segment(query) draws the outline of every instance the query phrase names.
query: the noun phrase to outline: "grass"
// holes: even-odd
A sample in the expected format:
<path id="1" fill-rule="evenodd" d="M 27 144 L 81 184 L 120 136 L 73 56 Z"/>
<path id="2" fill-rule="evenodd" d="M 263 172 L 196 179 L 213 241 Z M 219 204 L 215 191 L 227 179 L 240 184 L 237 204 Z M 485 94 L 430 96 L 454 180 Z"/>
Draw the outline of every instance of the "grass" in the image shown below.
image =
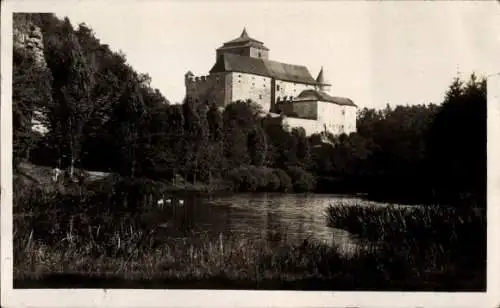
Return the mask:
<path id="1" fill-rule="evenodd" d="M 378 249 L 374 251 L 360 250 L 353 255 L 346 256 L 335 248 L 324 243 L 308 240 L 298 243 L 285 240 L 278 243 L 271 243 L 264 240 L 245 240 L 233 237 L 201 238 L 196 242 L 178 241 L 168 238 L 168 231 L 144 218 L 148 211 L 148 194 L 156 193 L 154 188 L 145 189 L 143 183 L 93 183 L 71 193 L 47 190 L 33 185 L 25 185 L 21 182 L 16 185 L 14 199 L 14 287 L 46 287 L 159 288 L 287 289 L 342 290 L 479 291 L 485 288 L 485 247 L 481 246 L 485 233 L 480 233 L 485 224 L 481 216 L 467 215 L 456 210 L 435 208 L 409 209 L 342 206 L 331 207 L 328 211 L 328 224 L 376 241 Z M 475 237 L 475 241 L 467 240 L 464 235 Z"/>
<path id="2" fill-rule="evenodd" d="M 57 248 L 39 243 L 26 245 L 24 252 L 16 256 L 16 263 L 14 275 L 17 286 L 34 285 L 49 287 L 54 284 L 65 288 L 78 286 L 95 287 L 91 284 L 85 286 L 85 282 L 99 280 L 103 283 L 102 287 L 113 288 L 126 287 L 135 282 L 138 287 L 145 287 L 139 282 L 148 282 L 150 286 L 159 288 L 184 286 L 190 288 L 201 287 L 205 288 L 282 289 L 352 290 L 458 290 L 467 291 L 476 290 L 478 281 L 474 276 L 467 279 L 452 279 L 446 276 L 446 271 L 428 273 L 406 266 L 404 256 L 400 255 L 395 258 L 387 258 L 382 254 L 361 254 L 350 257 L 343 257 L 333 247 L 317 242 L 305 242 L 298 244 L 282 244 L 277 247 L 263 241 L 249 241 L 233 239 L 209 239 L 200 245 L 180 243 L 165 244 L 155 247 L 144 247 L 134 250 L 135 245 L 131 242 L 122 243 L 122 249 L 129 254 L 93 254 L 90 248 L 93 244 L 76 243 Z"/>
<path id="3" fill-rule="evenodd" d="M 381 254 L 385 254 L 390 259 L 405 261 L 406 267 L 416 269 L 429 277 L 439 277 L 444 282 L 449 280 L 462 281 L 470 280 L 476 282 L 479 289 L 484 289 L 486 284 L 486 212 L 482 209 L 438 207 L 414 207 L 392 206 L 381 207 L 371 206 L 351 206 L 340 205 L 327 208 L 327 224 L 332 227 L 344 229 L 361 238 L 377 244 Z"/>

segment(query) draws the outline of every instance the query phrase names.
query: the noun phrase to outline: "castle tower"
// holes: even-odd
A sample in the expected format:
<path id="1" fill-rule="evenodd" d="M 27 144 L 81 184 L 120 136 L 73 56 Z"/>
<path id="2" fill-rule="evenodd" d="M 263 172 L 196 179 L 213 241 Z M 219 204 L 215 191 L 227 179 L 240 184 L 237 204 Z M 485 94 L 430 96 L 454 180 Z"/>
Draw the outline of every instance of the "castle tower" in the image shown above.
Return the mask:
<path id="1" fill-rule="evenodd" d="M 325 92 L 329 92 L 331 88 L 331 84 L 328 83 L 325 79 L 324 75 L 324 71 L 323 66 L 322 66 L 317 78 L 316 79 L 318 90 Z"/>
<path id="2" fill-rule="evenodd" d="M 247 32 L 246 28 L 244 28 L 241 34 L 238 38 L 234 39 L 223 44 L 223 46 L 217 49 L 216 52 L 217 60 L 220 55 L 228 53 L 251 57 L 255 58 L 268 59 L 269 52 L 268 48 L 264 46 L 263 42 L 257 40 L 250 37 Z"/>
<path id="3" fill-rule="evenodd" d="M 185 79 L 185 85 L 188 86 L 189 82 L 192 81 L 193 77 L 194 79 L 194 74 L 190 71 L 189 71 L 184 75 Z"/>

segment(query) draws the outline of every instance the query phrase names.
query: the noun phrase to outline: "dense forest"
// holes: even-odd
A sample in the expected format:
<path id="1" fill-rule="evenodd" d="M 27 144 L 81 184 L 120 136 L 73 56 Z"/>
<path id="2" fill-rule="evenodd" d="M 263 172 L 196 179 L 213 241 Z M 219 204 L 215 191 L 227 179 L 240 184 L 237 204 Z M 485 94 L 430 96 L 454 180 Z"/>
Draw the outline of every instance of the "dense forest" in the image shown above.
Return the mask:
<path id="1" fill-rule="evenodd" d="M 171 104 L 158 90 L 151 87 L 149 76 L 135 71 L 127 62 L 124 53 L 112 51 L 109 46 L 101 42 L 87 25 L 81 24 L 75 29 L 68 19 L 61 20 L 51 14 L 14 14 L 14 28 L 29 23 L 41 28 L 46 66 L 39 65 L 27 48 L 15 47 L 13 61 L 13 96 L 14 168 L 24 162 L 66 169 L 72 177 L 79 170 L 96 170 L 115 173 L 124 178 L 148 179 L 173 184 L 183 182 L 207 184 L 228 183 L 234 191 L 255 191 L 365 193 L 374 198 L 396 202 L 486 206 L 486 80 L 472 75 L 466 81 L 456 77 L 443 92 L 443 101 L 435 104 L 390 107 L 380 110 L 365 108 L 358 110 L 357 132 L 349 135 L 306 137 L 304 131 L 299 129 L 288 130 L 279 123 L 262 116 L 258 107 L 250 101 L 233 103 L 221 111 L 212 103 L 205 104 L 186 98 L 182 104 Z M 37 118 L 49 131 L 43 134 L 32 129 L 32 118 Z"/>

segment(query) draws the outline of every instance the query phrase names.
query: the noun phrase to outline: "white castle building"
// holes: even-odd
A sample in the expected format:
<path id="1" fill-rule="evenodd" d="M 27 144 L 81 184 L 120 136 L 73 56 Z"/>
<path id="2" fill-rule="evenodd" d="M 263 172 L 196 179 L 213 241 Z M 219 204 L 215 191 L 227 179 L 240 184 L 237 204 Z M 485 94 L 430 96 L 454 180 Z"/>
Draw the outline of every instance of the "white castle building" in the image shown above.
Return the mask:
<path id="1" fill-rule="evenodd" d="M 228 104 L 240 100 L 245 101 L 249 99 L 260 105 L 265 112 L 273 116 L 282 116 L 286 125 L 290 128 L 297 127 L 303 127 L 308 136 L 318 133 L 330 132 L 335 135 L 344 133 L 348 134 L 356 131 L 356 116 L 357 106 L 348 98 L 338 97 L 328 94 L 331 86 L 325 79 L 323 67 L 315 80 L 305 66 L 288 64 L 269 60 L 269 49 L 261 42 L 248 36 L 245 28 L 239 37 L 226 43 L 216 50 L 216 61 L 207 76 L 195 76 L 190 70 L 185 74 L 186 96 L 204 103 L 215 103 L 220 107 L 224 107 Z"/>

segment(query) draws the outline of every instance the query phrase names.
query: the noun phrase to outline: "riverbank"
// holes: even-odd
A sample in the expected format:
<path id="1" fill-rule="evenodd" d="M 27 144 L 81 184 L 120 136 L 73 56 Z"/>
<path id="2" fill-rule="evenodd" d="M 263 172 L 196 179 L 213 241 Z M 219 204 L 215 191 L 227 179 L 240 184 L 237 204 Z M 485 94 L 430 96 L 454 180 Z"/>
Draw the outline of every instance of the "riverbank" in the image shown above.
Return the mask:
<path id="1" fill-rule="evenodd" d="M 360 246 L 351 254 L 343 254 L 341 249 L 318 240 L 302 240 L 308 237 L 288 237 L 286 229 L 275 239 L 251 239 L 244 237 L 213 234 L 189 238 L 190 227 L 197 226 L 198 220 L 190 221 L 196 211 L 185 210 L 187 204 L 177 212 L 178 226 L 167 225 L 173 214 L 164 215 L 153 197 L 161 195 L 166 187 L 153 185 L 159 183 L 136 179 L 132 181 L 96 181 L 78 189 L 69 187 L 64 192 L 47 190 L 31 185 L 18 185 L 14 193 L 13 231 L 14 241 L 14 278 L 16 287 L 94 287 L 98 284 L 105 288 L 137 287 L 172 288 L 273 289 L 451 291 L 483 291 L 486 283 L 486 213 L 440 207 L 405 207 L 359 204 L 354 199 L 348 204 L 341 200 L 327 210 L 328 221 L 321 217 L 321 224 L 345 230 L 373 244 Z M 295 207 L 296 211 L 304 213 L 309 201 L 300 198 L 287 200 L 283 207 Z M 269 212 L 263 218 L 269 229 L 281 229 L 278 214 Z M 240 207 L 266 210 L 267 204 L 234 199 Z M 217 223 L 225 223 L 226 216 L 222 216 L 223 220 L 213 219 Z M 326 204 L 315 209 L 324 212 Z M 197 231 L 203 231 L 209 228 L 206 224 Z M 204 209 L 200 204 L 198 212 Z"/>
<path id="2" fill-rule="evenodd" d="M 207 242 L 198 247 L 181 244 L 139 250 L 126 256 L 102 255 L 98 257 L 87 252 L 84 247 L 75 248 L 70 245 L 56 249 L 40 245 L 36 245 L 27 250 L 22 261 L 16 263 L 14 274 L 15 288 L 149 288 L 230 289 L 289 290 L 319 290 L 440 291 L 484 291 L 483 277 L 471 275 L 466 270 L 460 273 L 446 269 L 430 271 L 423 268 L 414 268 L 406 262 L 406 254 L 397 254 L 389 258 L 384 252 L 372 253 L 359 253 L 352 257 L 344 257 L 333 247 L 318 242 L 305 242 L 298 244 L 283 244 L 273 247 L 264 242 L 250 242 L 238 240 L 222 239 Z"/>
<path id="3" fill-rule="evenodd" d="M 16 288 L 48 287 L 61 288 L 126 288 L 130 287 L 157 288 L 281 289 L 320 290 L 484 291 L 486 280 L 485 246 L 482 247 L 484 235 L 478 232 L 485 221 L 461 215 L 443 215 L 438 211 L 423 211 L 424 215 L 436 223 L 429 223 L 419 215 L 407 218 L 403 212 L 392 212 L 351 205 L 339 208 L 339 214 L 335 219 L 341 227 L 363 238 L 374 233 L 381 236 L 369 238 L 374 245 L 361 246 L 352 254 L 343 254 L 339 248 L 317 240 L 290 240 L 285 235 L 277 242 L 270 242 L 266 239 L 254 240 L 226 236 L 198 238 L 197 242 L 169 238 L 161 223 L 153 224 L 142 219 L 142 210 L 117 208 L 107 211 L 94 199 L 65 198 L 57 202 L 47 196 L 43 205 L 43 199 L 32 208 L 14 212 L 14 279 Z M 433 237 L 418 231 L 433 229 L 441 235 Z M 356 228 L 353 221 L 359 221 Z M 458 237 L 449 237 L 450 233 Z"/>

